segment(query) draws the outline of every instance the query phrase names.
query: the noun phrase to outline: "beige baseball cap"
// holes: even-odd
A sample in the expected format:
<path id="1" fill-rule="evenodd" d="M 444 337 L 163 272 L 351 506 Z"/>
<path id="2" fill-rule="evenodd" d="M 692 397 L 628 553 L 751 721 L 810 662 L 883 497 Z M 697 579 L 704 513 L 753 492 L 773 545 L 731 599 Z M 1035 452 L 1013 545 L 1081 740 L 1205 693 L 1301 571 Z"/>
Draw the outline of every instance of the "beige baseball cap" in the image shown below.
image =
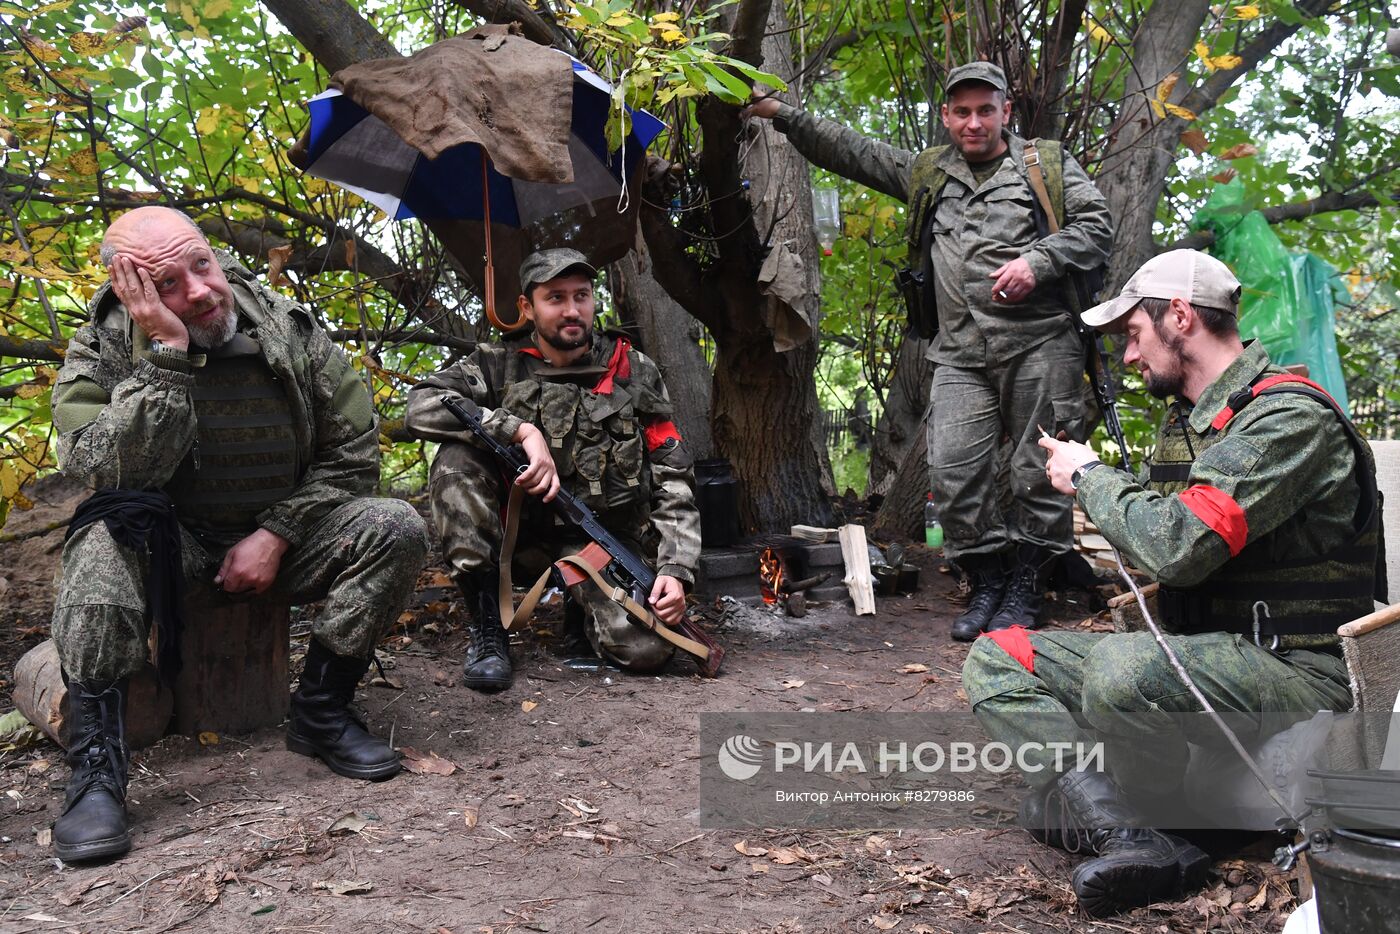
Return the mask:
<path id="1" fill-rule="evenodd" d="M 987 83 L 1004 94 L 1008 93 L 1008 82 L 1002 69 L 990 62 L 978 61 L 959 66 L 950 71 L 945 82 L 945 93 L 950 95 L 956 85 L 964 82 L 973 81 Z"/>
<path id="2" fill-rule="evenodd" d="M 1228 311 L 1235 311 L 1241 292 L 1241 284 L 1224 263 L 1205 253 L 1193 250 L 1173 250 L 1161 254 L 1144 263 L 1123 287 L 1118 297 L 1090 308 L 1083 315 L 1084 324 L 1097 328 L 1104 328 L 1128 313 L 1144 298 L 1168 300 L 1178 297 L 1192 304 Z"/>
<path id="3" fill-rule="evenodd" d="M 597 271 L 584 254 L 576 250 L 565 248 L 553 248 L 534 252 L 525 258 L 519 269 L 519 275 L 522 291 L 528 289 L 531 285 L 545 283 L 559 277 L 569 270 L 577 268 L 591 279 L 596 278 Z"/>

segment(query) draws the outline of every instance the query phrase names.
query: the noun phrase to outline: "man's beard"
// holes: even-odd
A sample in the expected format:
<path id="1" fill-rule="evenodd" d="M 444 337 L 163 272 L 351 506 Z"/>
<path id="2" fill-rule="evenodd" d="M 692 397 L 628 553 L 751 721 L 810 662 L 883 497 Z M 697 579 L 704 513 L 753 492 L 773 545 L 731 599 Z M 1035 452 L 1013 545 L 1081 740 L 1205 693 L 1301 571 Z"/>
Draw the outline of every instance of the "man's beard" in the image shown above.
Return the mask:
<path id="1" fill-rule="evenodd" d="M 190 341 L 194 344 L 206 349 L 215 349 L 224 345 L 234 336 L 237 326 L 237 313 L 220 302 L 219 307 L 224 313 L 210 323 L 186 323 Z"/>
<path id="2" fill-rule="evenodd" d="M 582 329 L 581 337 L 572 339 L 562 337 L 562 327 L 558 328 L 551 335 L 539 330 L 539 336 L 548 344 L 555 349 L 561 351 L 569 351 L 591 345 L 592 329 L 591 325 L 580 325 Z"/>
<path id="3" fill-rule="evenodd" d="M 1154 398 L 1163 399 L 1181 395 L 1185 384 L 1185 364 L 1191 360 L 1182 350 L 1185 341 L 1184 337 L 1178 336 L 1174 339 L 1168 338 L 1158 329 L 1158 336 L 1162 338 L 1166 349 L 1171 352 L 1173 365 L 1171 370 L 1162 373 L 1154 368 L 1146 381 L 1146 389 Z"/>

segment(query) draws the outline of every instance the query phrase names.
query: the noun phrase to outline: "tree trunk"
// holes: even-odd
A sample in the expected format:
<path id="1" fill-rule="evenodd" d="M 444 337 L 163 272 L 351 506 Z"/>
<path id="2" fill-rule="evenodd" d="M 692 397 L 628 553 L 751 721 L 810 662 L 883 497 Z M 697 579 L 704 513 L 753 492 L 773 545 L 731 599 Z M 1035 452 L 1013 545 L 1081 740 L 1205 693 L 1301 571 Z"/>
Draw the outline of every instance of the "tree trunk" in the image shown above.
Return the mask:
<path id="1" fill-rule="evenodd" d="M 691 455 L 698 459 L 715 456 L 710 423 L 712 373 L 699 344 L 701 325 L 680 306 L 651 276 L 651 259 L 644 242 L 639 239 L 637 250 L 611 266 L 610 289 L 624 324 L 636 327 L 640 349 L 659 363 L 675 412 L 674 420 Z"/>
<path id="2" fill-rule="evenodd" d="M 881 537 L 896 538 L 906 537 L 922 540 L 923 509 L 926 503 L 930 480 L 927 459 L 927 439 L 921 423 L 905 453 L 903 460 L 894 474 L 873 522 L 873 531 Z"/>
<path id="3" fill-rule="evenodd" d="M 891 375 L 883 409 L 875 427 L 869 469 L 869 493 L 887 494 L 910 448 L 917 443 L 922 444 L 933 366 L 925 357 L 928 342 L 906 336 L 901 346 Z"/>

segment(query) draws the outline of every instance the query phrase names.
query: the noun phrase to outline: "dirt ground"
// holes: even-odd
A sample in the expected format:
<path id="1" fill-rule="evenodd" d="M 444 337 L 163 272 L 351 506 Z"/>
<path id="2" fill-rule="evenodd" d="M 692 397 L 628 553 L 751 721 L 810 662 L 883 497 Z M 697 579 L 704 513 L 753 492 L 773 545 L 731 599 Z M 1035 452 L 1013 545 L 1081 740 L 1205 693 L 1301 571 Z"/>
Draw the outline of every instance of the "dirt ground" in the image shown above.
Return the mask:
<path id="1" fill-rule="evenodd" d="M 876 828 L 853 832 L 702 832 L 698 825 L 698 713 L 704 711 L 912 711 L 962 708 L 959 672 L 965 649 L 946 638 L 958 595 L 935 555 L 915 546 L 911 556 L 923 567 L 921 592 L 910 598 L 881 598 L 877 616 L 856 618 L 846 604 L 817 607 L 803 622 L 764 630 L 725 624 L 727 614 L 713 604 L 696 608 L 731 650 L 721 678 L 702 681 L 684 659 L 659 678 L 566 669 L 548 622 L 515 638 L 516 685 L 495 697 L 473 693 L 458 684 L 466 636 L 441 570 L 425 571 L 417 603 L 382 646 L 391 685 L 362 685 L 358 701 L 371 726 L 429 769 L 377 784 L 347 780 L 284 748 L 280 729 L 223 738 L 214 746 L 175 736 L 135 755 L 130 793 L 135 849 L 120 862 L 81 868 L 61 865 L 47 845 L 48 830 L 59 811 L 67 770 L 53 745 L 0 753 L 0 934 L 34 931 L 152 932 L 409 931 L 490 934 L 509 932 L 1012 932 L 1254 932 L 1279 930 L 1296 883 L 1267 864 L 1273 841 L 1261 840 L 1247 853 L 1221 853 L 1208 889 L 1181 904 L 1153 906 L 1101 923 L 1077 914 L 1067 879 L 1073 860 L 1014 829 L 915 832 Z M 13 662 L 46 635 L 60 531 L 0 547 L 0 712 L 9 708 Z M 64 517 L 80 492 L 51 479 L 34 491 L 35 510 L 13 516 L 5 532 L 18 533 Z M 1082 597 L 1056 604 L 1057 625 L 1092 626 Z M 903 673 L 909 662 L 927 665 L 928 672 Z"/>

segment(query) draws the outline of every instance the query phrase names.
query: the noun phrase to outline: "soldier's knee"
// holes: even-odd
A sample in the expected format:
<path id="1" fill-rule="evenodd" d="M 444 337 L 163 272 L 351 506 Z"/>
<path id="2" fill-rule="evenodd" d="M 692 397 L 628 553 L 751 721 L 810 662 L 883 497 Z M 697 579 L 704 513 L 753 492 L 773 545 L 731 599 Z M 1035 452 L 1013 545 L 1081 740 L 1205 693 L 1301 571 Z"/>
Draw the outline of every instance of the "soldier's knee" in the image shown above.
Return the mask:
<path id="1" fill-rule="evenodd" d="M 975 640 L 963 665 L 962 674 L 963 688 L 971 707 L 989 698 L 1026 685 L 1028 678 L 1033 678 L 1033 650 L 1028 639 L 1022 645 L 1019 639 L 995 639 L 986 635 Z M 1024 639 L 1024 631 L 1017 634 Z"/>
<path id="2" fill-rule="evenodd" d="M 430 545 L 425 524 L 412 505 L 400 499 L 364 499 L 357 524 L 362 535 L 372 542 L 377 550 L 390 554 L 396 565 L 421 564 L 425 558 Z"/>
<path id="3" fill-rule="evenodd" d="M 1144 682 L 1157 666 L 1159 648 L 1149 632 L 1117 634 L 1100 640 L 1087 655 L 1084 665 L 1082 694 L 1084 710 L 1144 711 L 1152 708 L 1144 692 Z"/>

